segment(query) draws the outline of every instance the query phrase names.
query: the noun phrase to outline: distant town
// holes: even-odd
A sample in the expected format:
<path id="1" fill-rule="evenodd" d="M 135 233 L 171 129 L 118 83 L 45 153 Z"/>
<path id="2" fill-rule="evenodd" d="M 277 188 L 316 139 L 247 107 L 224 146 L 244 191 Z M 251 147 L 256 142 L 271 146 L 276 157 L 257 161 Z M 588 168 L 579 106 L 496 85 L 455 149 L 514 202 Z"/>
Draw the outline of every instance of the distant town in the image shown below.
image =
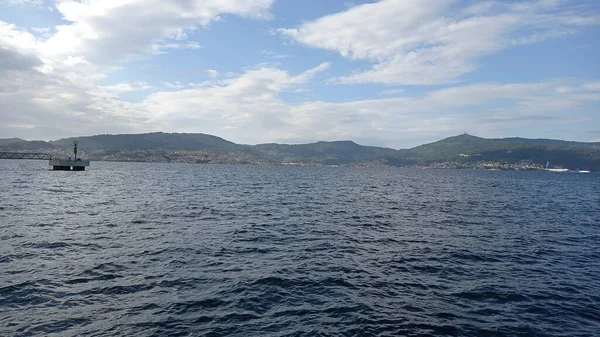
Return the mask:
<path id="1" fill-rule="evenodd" d="M 437 169 L 517 170 L 521 171 L 534 170 L 596 172 L 600 171 L 600 143 L 582 143 L 554 140 L 514 138 L 488 139 L 463 134 L 413 148 L 397 150 L 386 148 L 359 145 L 351 141 L 321 142 L 295 145 L 279 144 L 240 145 L 212 135 L 200 134 L 152 133 L 148 134 L 103 135 L 62 139 L 50 142 L 15 139 L 0 139 L 0 151 L 35 152 L 50 154 L 54 158 L 67 158 L 72 155 L 72 145 L 75 140 L 79 141 L 80 158 L 96 161 L 145 162 L 173 163 L 278 165 L 293 166 L 320 166 L 409 167 Z"/>
<path id="2" fill-rule="evenodd" d="M 279 161 L 257 158 L 241 152 L 237 153 L 219 154 L 208 151 L 144 150 L 122 150 L 108 154 L 103 151 L 82 152 L 82 156 L 102 161 L 135 162 L 178 163 L 203 164 L 238 164 L 261 165 L 302 166 L 347 166 L 370 167 L 408 167 L 430 169 L 470 169 L 493 170 L 513 170 L 517 171 L 544 170 L 546 166 L 529 160 L 525 160 L 514 163 L 487 161 L 443 161 L 427 163 L 412 163 L 393 165 L 382 159 L 365 162 L 355 163 L 324 163 L 325 159 L 318 161 Z M 69 151 L 65 149 L 52 149 L 45 152 L 50 152 L 53 156 L 66 157 L 70 155 Z M 561 166 L 552 166 L 556 168 L 564 168 Z"/>

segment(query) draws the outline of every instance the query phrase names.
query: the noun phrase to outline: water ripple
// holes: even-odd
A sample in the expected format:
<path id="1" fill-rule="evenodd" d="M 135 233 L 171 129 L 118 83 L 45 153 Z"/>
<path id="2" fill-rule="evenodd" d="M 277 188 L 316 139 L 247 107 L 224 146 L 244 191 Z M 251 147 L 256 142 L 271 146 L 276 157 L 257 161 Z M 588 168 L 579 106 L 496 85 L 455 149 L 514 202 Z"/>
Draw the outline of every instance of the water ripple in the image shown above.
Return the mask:
<path id="1" fill-rule="evenodd" d="M 94 163 L 92 169 L 78 175 L 61 174 L 38 167 L 38 161 L 12 170 L 17 161 L 1 161 L 3 178 L 0 183 L 0 335 L 7 336 L 373 336 L 597 336 L 600 329 L 600 180 L 597 175 L 553 174 L 542 172 L 500 172 L 309 167 L 274 167 L 122 163 Z"/>

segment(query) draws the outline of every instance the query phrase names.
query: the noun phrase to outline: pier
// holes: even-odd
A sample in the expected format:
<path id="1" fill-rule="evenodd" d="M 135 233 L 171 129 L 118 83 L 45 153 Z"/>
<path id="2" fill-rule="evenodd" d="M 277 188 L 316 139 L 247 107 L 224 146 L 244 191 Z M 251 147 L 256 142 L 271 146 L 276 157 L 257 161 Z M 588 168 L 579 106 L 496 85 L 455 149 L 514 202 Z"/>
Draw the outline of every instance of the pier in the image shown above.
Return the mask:
<path id="1" fill-rule="evenodd" d="M 67 159 L 60 159 L 52 158 L 52 154 L 42 153 L 32 153 L 10 152 L 0 152 L 0 159 L 22 159 L 45 160 L 49 160 L 49 166 L 52 166 L 54 171 L 85 171 L 86 167 L 90 166 L 90 160 L 82 160 L 77 158 L 78 148 L 78 142 L 74 140 L 74 159 L 69 158 Z"/>
<path id="2" fill-rule="evenodd" d="M 82 160 L 78 159 L 79 160 L 49 159 L 49 165 L 53 167 L 53 170 L 80 171 L 84 171 L 86 167 L 90 165 L 90 161 L 86 160 Z"/>

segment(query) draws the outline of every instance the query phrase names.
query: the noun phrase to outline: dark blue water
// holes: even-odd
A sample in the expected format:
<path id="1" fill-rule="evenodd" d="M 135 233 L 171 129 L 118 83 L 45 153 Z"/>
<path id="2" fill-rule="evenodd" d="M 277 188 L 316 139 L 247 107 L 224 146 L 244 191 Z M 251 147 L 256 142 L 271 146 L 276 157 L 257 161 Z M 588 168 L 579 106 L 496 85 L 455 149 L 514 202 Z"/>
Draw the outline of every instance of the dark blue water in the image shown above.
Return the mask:
<path id="1" fill-rule="evenodd" d="M 479 336 L 600 336 L 600 175 L 481 171 L 310 167 L 278 167 L 119 163 L 94 162 L 87 172 L 50 172 L 42 161 L 0 161 L 0 336 Z"/>

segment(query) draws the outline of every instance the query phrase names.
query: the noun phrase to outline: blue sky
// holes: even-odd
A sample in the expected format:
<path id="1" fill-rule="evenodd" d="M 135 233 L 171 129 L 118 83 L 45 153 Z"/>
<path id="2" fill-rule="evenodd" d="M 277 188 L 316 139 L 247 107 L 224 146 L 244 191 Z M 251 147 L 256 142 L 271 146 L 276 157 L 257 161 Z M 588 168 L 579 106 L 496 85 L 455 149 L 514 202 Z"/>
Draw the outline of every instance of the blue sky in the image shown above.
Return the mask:
<path id="1" fill-rule="evenodd" d="M 600 41 L 600 3 L 592 0 L 473 1 L 462 0 L 300 1 L 268 0 L 84 0 L 0 0 L 0 138 L 50 139 L 103 133 L 194 132 L 213 134 L 235 142 L 253 144 L 267 142 L 298 143 L 325 140 L 354 140 L 362 144 L 406 148 L 464 132 L 484 137 L 556 138 L 583 141 L 600 141 Z"/>

